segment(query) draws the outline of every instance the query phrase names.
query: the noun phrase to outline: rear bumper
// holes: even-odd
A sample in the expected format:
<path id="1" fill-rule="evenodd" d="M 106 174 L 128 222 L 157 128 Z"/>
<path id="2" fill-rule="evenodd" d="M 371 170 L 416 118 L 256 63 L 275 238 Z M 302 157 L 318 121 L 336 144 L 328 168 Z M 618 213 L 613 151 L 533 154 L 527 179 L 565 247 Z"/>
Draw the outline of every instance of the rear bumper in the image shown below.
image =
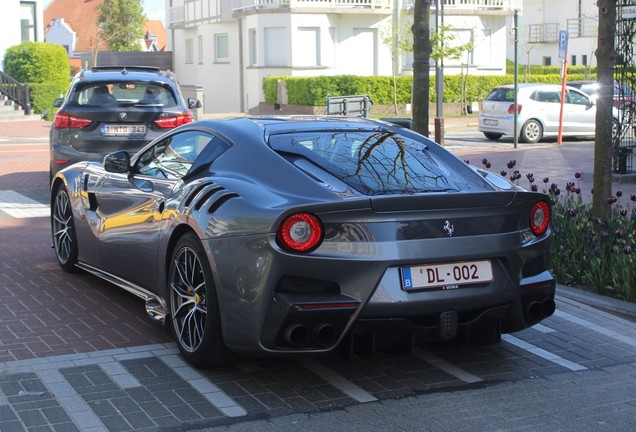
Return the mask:
<path id="1" fill-rule="evenodd" d="M 480 132 L 495 133 L 506 135 L 513 135 L 514 125 L 514 120 L 512 116 L 508 117 L 497 117 L 484 114 L 479 116 L 478 123 L 478 129 Z"/>

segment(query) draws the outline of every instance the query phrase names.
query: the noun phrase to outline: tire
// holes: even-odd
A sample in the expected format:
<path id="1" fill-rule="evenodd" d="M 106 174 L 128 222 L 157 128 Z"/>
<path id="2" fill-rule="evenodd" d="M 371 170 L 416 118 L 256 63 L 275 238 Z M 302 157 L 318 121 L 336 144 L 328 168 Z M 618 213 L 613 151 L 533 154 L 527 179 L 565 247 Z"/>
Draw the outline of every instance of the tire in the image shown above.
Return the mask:
<path id="1" fill-rule="evenodd" d="M 222 334 L 218 300 L 213 281 L 213 275 L 204 250 L 198 238 L 192 232 L 181 236 L 176 245 L 170 263 L 168 285 L 171 312 L 171 322 L 174 336 L 181 354 L 190 364 L 198 368 L 203 368 L 227 365 L 235 361 L 235 356 L 224 344 Z"/>
<path id="2" fill-rule="evenodd" d="M 488 140 L 495 141 L 499 140 L 502 136 L 503 134 L 487 132 L 484 132 L 484 135 Z"/>
<path id="3" fill-rule="evenodd" d="M 520 133 L 520 141 L 527 143 L 536 143 L 542 138 L 543 134 L 543 129 L 541 125 L 537 120 L 531 119 L 526 122 L 523 126 Z"/>
<path id="4" fill-rule="evenodd" d="M 51 207 L 51 224 L 53 244 L 57 260 L 61 268 L 65 271 L 70 273 L 77 272 L 79 269 L 75 266 L 78 261 L 78 247 L 74 221 L 69 196 L 67 191 L 64 185 L 60 184 L 56 189 Z"/>

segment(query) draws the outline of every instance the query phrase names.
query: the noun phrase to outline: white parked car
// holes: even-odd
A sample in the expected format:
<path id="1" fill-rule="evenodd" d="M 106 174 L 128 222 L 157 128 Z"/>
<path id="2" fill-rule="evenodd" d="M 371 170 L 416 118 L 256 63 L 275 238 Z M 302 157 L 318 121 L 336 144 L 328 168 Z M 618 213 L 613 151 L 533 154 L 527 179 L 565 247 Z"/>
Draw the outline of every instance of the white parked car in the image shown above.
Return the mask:
<path id="1" fill-rule="evenodd" d="M 521 142 L 534 143 L 545 137 L 556 137 L 558 133 L 560 110 L 561 85 L 555 84 L 518 84 L 518 137 Z M 482 103 L 479 118 L 479 129 L 489 140 L 497 140 L 504 135 L 513 136 L 514 122 L 514 85 L 504 85 L 493 89 Z M 596 110 L 595 101 L 582 91 L 574 88 L 566 87 L 562 132 L 562 136 L 595 136 Z M 613 109 L 613 133 L 617 134 L 620 123 L 618 111 Z"/>

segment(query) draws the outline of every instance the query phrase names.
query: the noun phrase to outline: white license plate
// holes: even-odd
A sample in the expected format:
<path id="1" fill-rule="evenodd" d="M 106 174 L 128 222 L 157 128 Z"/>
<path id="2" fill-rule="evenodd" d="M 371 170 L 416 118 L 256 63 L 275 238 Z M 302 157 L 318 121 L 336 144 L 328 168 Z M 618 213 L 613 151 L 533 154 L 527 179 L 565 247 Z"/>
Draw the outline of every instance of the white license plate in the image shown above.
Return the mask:
<path id="1" fill-rule="evenodd" d="M 132 124 L 128 125 L 120 124 L 108 124 L 101 126 L 101 131 L 102 135 L 107 136 L 142 136 L 146 134 L 146 125 Z"/>
<path id="2" fill-rule="evenodd" d="M 489 282 L 493 280 L 492 266 L 490 261 L 486 260 L 482 261 L 474 261 L 415 266 L 401 268 L 402 289 L 408 290 L 434 288 L 451 288 L 460 285 Z"/>
<path id="3" fill-rule="evenodd" d="M 484 119 L 484 123 L 485 125 L 496 126 L 498 125 L 498 120 L 486 119 Z"/>

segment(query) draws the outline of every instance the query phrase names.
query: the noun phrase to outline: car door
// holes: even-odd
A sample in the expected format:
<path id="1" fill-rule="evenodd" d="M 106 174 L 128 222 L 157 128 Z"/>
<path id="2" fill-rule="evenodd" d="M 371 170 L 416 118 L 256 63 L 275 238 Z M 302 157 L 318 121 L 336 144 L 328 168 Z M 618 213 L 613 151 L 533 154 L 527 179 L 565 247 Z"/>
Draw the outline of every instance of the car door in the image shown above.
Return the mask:
<path id="1" fill-rule="evenodd" d="M 101 181 L 95 191 L 95 199 L 98 205 L 101 220 L 99 236 L 102 266 L 108 272 L 147 289 L 156 290 L 158 267 L 158 247 L 165 217 L 164 210 L 174 191 L 179 189 L 185 176 L 202 150 L 213 139 L 211 135 L 197 131 L 186 131 L 168 136 L 147 149 L 134 160 L 130 172 L 125 174 L 109 173 Z"/>
<path id="2" fill-rule="evenodd" d="M 544 127 L 544 134 L 548 134 L 552 135 L 556 134 L 558 130 L 560 111 L 560 92 L 556 89 L 539 89 L 532 95 L 531 99 L 535 101 L 532 107 L 535 111 L 534 116 L 542 120 Z M 533 116 L 533 113 L 527 113 L 528 116 Z"/>
<path id="3" fill-rule="evenodd" d="M 596 108 L 591 99 L 583 93 L 574 89 L 567 89 L 564 108 L 563 132 L 570 135 L 593 135 L 595 132 L 596 112 Z"/>

